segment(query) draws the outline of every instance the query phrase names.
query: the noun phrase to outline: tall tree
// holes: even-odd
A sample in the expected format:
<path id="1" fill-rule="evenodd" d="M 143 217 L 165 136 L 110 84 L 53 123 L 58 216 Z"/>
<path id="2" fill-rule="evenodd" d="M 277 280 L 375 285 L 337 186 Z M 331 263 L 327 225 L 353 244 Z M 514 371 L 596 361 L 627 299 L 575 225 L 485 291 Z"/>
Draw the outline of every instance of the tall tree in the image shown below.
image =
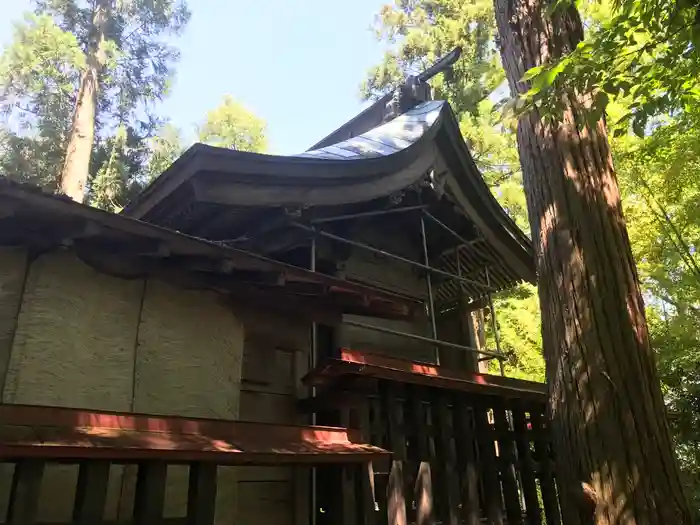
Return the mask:
<path id="1" fill-rule="evenodd" d="M 642 298 L 621 207 L 620 197 L 603 120 L 581 118 L 591 111 L 593 94 L 569 91 L 558 100 L 561 119 L 543 118 L 536 107 L 519 119 L 517 136 L 533 239 L 536 249 L 543 328 L 543 348 L 546 362 L 564 518 L 568 524 L 691 524 L 691 518 L 674 456 L 653 354 L 650 345 Z M 531 87 L 523 78 L 528 70 L 544 67 L 573 51 L 584 36 L 577 8 L 568 3 L 542 0 L 494 0 L 502 59 L 512 94 L 525 94 Z"/>
<path id="2" fill-rule="evenodd" d="M 94 142 L 96 117 L 100 79 L 108 58 L 108 25 L 113 16 L 112 0 L 97 0 L 93 3 L 89 21 L 85 53 L 86 61 L 80 80 L 76 97 L 69 140 L 62 171 L 59 180 L 59 187 L 62 192 L 78 202 L 82 203 L 89 174 L 90 159 Z M 59 6 L 63 11 L 67 7 L 72 10 L 75 5 Z"/>
<path id="3" fill-rule="evenodd" d="M 218 107 L 208 112 L 205 121 L 199 129 L 199 140 L 210 145 L 243 151 L 262 152 L 266 150 L 267 146 L 265 134 L 266 123 L 233 99 L 232 95 L 226 95 Z"/>
<path id="4" fill-rule="evenodd" d="M 90 174 L 96 174 L 100 167 L 93 162 L 97 149 L 112 148 L 106 144 L 120 127 L 127 127 L 127 142 L 141 141 L 148 137 L 160 123 L 153 113 L 153 103 L 167 95 L 178 53 L 165 38 L 180 33 L 189 18 L 189 12 L 183 0 L 160 0 L 156 2 L 137 0 L 35 0 L 35 16 L 19 26 L 15 40 L 3 56 L 0 82 L 4 109 L 17 118 L 28 121 L 32 133 L 13 134 L 27 141 L 45 135 L 45 142 L 63 153 L 58 165 L 63 167 L 54 175 L 60 190 L 77 200 L 83 201 Z M 106 153 L 100 157 L 106 162 L 110 155 Z M 129 169 L 124 174 L 134 175 Z"/>

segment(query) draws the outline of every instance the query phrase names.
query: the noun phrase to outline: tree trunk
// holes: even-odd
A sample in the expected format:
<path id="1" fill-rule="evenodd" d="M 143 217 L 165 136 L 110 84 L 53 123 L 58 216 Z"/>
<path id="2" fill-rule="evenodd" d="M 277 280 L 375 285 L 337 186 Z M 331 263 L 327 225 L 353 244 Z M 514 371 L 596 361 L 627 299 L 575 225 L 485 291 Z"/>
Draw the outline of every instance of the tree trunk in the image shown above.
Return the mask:
<path id="1" fill-rule="evenodd" d="M 542 119 L 536 110 L 519 119 L 517 137 L 538 270 L 544 346 L 563 517 L 566 525 L 589 524 L 691 524 L 690 511 L 683 492 L 673 451 L 653 355 L 649 342 L 643 303 L 622 212 L 620 198 L 603 120 L 579 130 L 576 123 L 590 105 L 591 95 L 563 97 L 564 115 L 557 123 Z M 528 69 L 547 63 L 573 50 L 582 37 L 582 24 L 574 6 L 561 7 L 551 17 L 544 13 L 551 0 L 494 0 L 502 57 L 511 91 L 522 94 L 530 87 L 520 80 Z"/>
<path id="2" fill-rule="evenodd" d="M 111 4 L 111 0 L 101 0 L 96 3 L 93 14 L 92 33 L 89 40 L 86 56 L 86 68 L 82 75 L 77 95 L 71 130 L 63 168 L 60 178 L 59 190 L 77 202 L 83 202 L 85 195 L 85 188 L 89 175 L 90 160 L 95 136 L 95 125 L 97 101 L 99 90 L 99 77 L 105 61 L 104 51 L 105 37 Z"/>

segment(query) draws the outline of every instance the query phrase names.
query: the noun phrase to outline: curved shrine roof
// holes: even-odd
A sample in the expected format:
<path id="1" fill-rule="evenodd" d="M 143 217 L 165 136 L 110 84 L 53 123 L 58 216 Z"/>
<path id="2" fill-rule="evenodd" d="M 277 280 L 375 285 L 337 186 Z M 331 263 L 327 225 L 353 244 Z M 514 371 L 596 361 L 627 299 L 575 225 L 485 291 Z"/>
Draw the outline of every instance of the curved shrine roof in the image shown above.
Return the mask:
<path id="1" fill-rule="evenodd" d="M 454 253 L 469 258 L 472 251 L 494 266 L 492 279 L 496 288 L 503 289 L 523 280 L 534 282 L 535 276 L 532 246 L 529 240 L 498 203 L 485 183 L 461 135 L 455 116 L 447 101 L 428 101 L 370 130 L 336 143 L 291 156 L 269 155 L 231 150 L 196 144 L 189 149 L 123 210 L 126 215 L 191 234 L 217 240 L 244 238 L 248 229 L 257 227 L 262 218 L 277 214 L 277 225 L 292 209 L 300 223 L 307 216 L 333 215 L 393 207 L 408 192 L 415 190 L 426 195 L 420 200 L 452 220 L 450 224 L 469 223 L 469 227 L 452 227 L 475 245 L 465 247 L 465 243 L 457 243 Z M 332 135 L 336 137 L 345 131 L 341 128 Z"/>

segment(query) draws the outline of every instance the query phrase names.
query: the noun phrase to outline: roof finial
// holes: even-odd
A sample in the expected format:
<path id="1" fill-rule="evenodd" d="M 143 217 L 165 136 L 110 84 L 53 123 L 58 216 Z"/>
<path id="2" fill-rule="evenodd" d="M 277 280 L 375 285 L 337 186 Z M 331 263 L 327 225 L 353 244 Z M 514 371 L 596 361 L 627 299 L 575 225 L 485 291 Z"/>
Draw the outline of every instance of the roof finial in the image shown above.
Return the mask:
<path id="1" fill-rule="evenodd" d="M 449 53 L 441 58 L 434 64 L 426 70 L 417 75 L 411 75 L 407 77 L 403 84 L 398 87 L 395 91 L 392 100 L 387 104 L 384 121 L 388 121 L 421 103 L 432 99 L 431 90 L 428 81 L 439 73 L 451 71 L 454 64 L 460 57 L 462 51 L 461 47 L 457 47 Z"/>

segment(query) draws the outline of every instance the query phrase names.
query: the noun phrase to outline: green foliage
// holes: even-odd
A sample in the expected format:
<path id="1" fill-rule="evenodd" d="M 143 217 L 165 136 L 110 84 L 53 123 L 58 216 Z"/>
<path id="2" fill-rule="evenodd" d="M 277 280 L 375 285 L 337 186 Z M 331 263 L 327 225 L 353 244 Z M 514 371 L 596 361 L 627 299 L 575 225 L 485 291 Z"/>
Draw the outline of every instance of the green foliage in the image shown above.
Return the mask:
<path id="1" fill-rule="evenodd" d="M 101 66 L 95 124 L 96 136 L 93 146 L 90 173 L 95 180 L 88 181 L 90 201 L 101 205 L 122 202 L 143 177 L 148 164 L 149 140 L 162 123 L 154 111 L 156 102 L 167 96 L 179 54 L 168 40 L 181 33 L 190 16 L 186 4 L 179 0 L 100 0 L 107 8 L 106 32 L 100 38 L 94 19 L 95 2 L 75 0 L 34 0 L 35 12 L 16 25 L 14 39 L 0 57 L 0 100 L 5 128 L 0 136 L 0 173 L 54 189 L 63 164 L 81 77 L 90 54 L 95 52 Z"/>
<path id="2" fill-rule="evenodd" d="M 219 147 L 229 148 L 241 151 L 264 152 L 267 147 L 265 135 L 265 123 L 260 119 L 234 100 L 230 95 L 226 95 L 221 105 L 207 114 L 205 121 L 199 130 L 199 140 L 204 143 Z"/>
<path id="3" fill-rule="evenodd" d="M 589 0 L 584 11 L 590 22 L 590 29 L 584 41 L 579 44 L 575 51 L 558 62 L 543 65 L 528 72 L 523 79 L 531 81 L 531 89 L 526 96 L 528 107 L 536 106 L 555 117 L 559 108 L 560 95 L 567 92 L 596 93 L 592 105 L 592 119 L 601 116 L 612 99 L 624 100 L 626 110 L 608 123 L 619 136 L 625 134 L 630 126 L 637 135 L 642 136 L 647 128 L 647 123 L 655 117 L 680 110 L 691 110 L 700 100 L 700 85 L 697 80 L 700 69 L 700 11 L 696 1 L 690 0 L 618 0 L 611 2 Z"/>
<path id="4" fill-rule="evenodd" d="M 685 113 L 653 131 L 647 138 L 625 137 L 617 140 L 614 144 L 630 239 L 647 301 L 647 313 L 652 344 L 655 349 L 666 402 L 670 412 L 676 450 L 694 508 L 700 510 L 700 257 L 697 252 L 700 235 L 700 176 L 700 111 Z"/>
<path id="5" fill-rule="evenodd" d="M 146 182 L 150 182 L 166 170 L 184 151 L 182 135 L 179 129 L 171 124 L 165 124 L 157 133 L 154 137 L 150 139 L 148 145 L 150 153 L 149 159 L 144 171 Z"/>
<path id="6" fill-rule="evenodd" d="M 49 189 L 55 189 L 57 175 L 63 159 L 63 152 L 74 104 L 74 89 L 84 62 L 84 56 L 74 35 L 66 33 L 57 26 L 50 17 L 28 14 L 21 23 L 16 24 L 13 42 L 0 57 L 0 108 L 5 119 L 11 122 L 16 131 L 5 130 L 0 138 L 0 174 L 41 185 Z"/>

